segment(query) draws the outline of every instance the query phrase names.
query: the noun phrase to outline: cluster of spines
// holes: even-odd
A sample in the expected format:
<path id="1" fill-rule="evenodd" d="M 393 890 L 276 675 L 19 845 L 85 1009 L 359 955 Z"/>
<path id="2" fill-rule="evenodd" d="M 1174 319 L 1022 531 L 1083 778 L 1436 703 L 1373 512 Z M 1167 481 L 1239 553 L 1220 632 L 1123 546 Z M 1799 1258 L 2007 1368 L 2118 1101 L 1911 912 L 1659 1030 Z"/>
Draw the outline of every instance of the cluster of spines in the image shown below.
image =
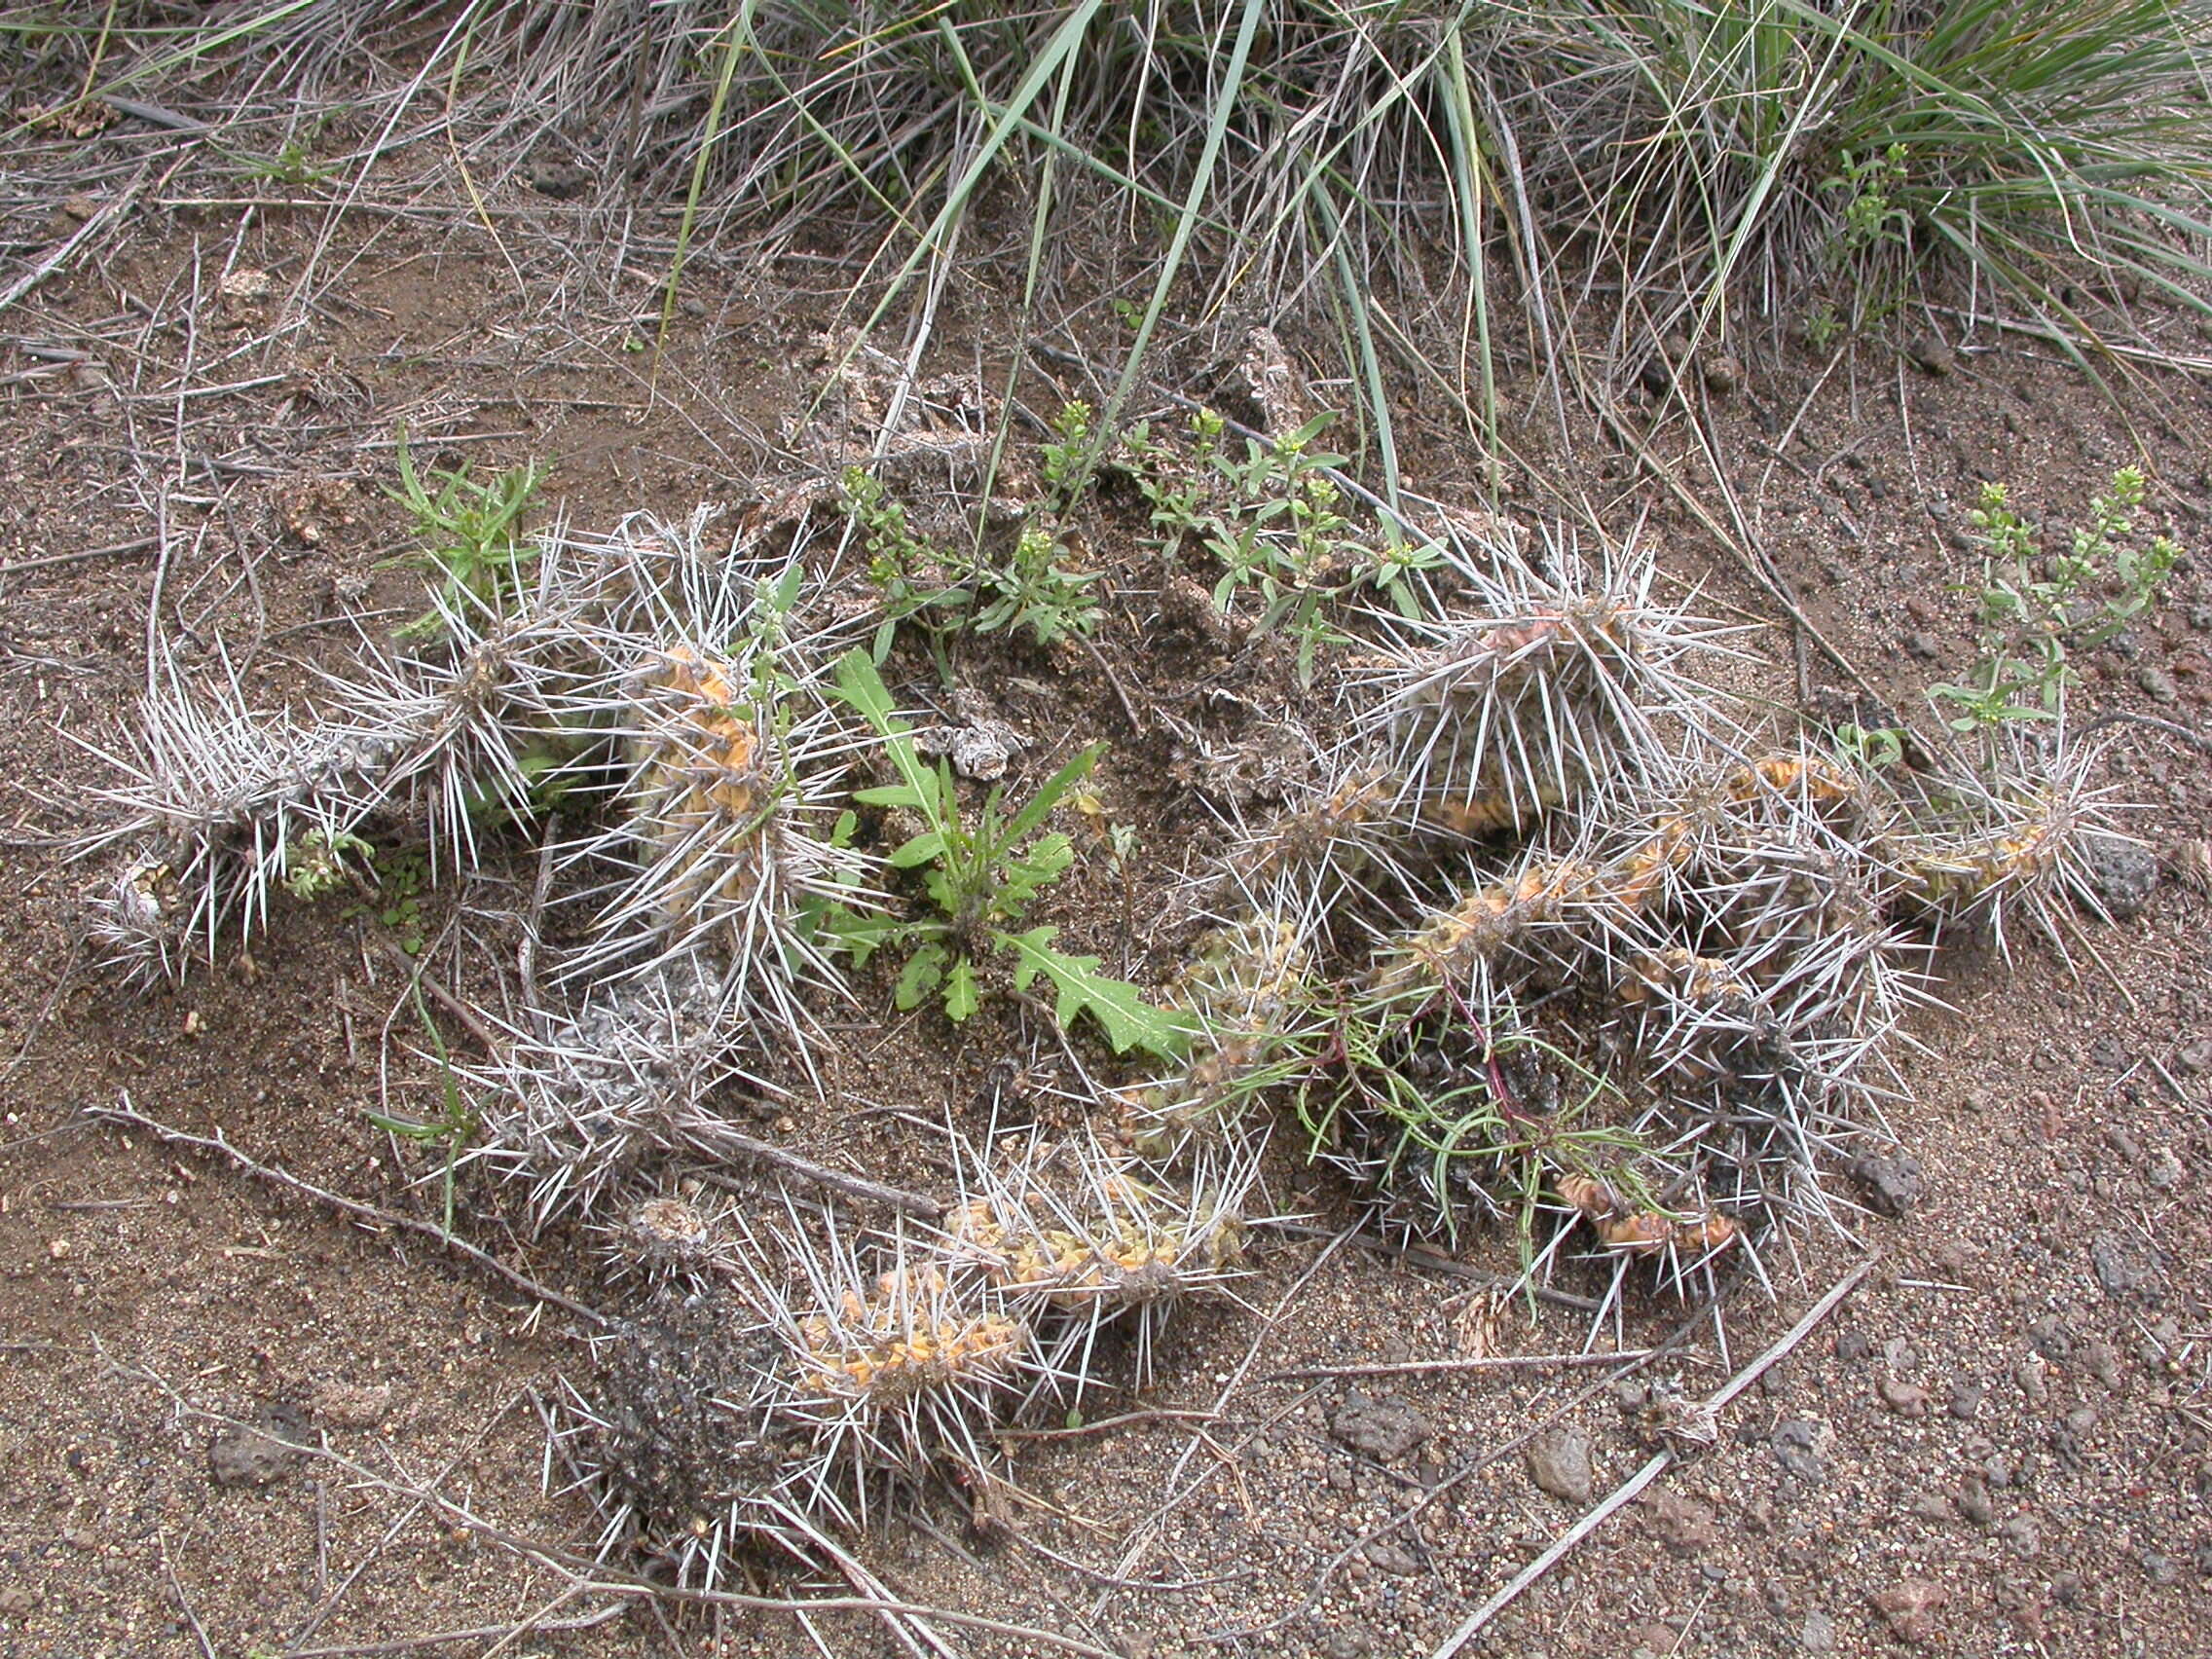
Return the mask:
<path id="1" fill-rule="evenodd" d="M 738 1130 L 715 1102 L 733 1084 L 762 1092 L 768 1085 L 746 1074 L 739 1056 L 743 1033 L 730 1025 L 718 981 L 700 964 L 680 961 L 595 990 L 578 1012 L 550 1019 L 535 1030 L 511 1029 L 498 1051 L 479 1064 L 459 1069 L 482 1104 L 483 1140 L 470 1156 L 529 1184 L 532 1214 L 539 1227 L 568 1214 L 595 1220 L 628 1178 L 669 1156 L 712 1160 L 732 1155 Z"/>
<path id="2" fill-rule="evenodd" d="M 995 1161 L 976 1161 L 963 1178 L 969 1195 L 946 1218 L 943 1237 L 948 1258 L 977 1272 L 1015 1308 L 1038 1337 L 1045 1385 L 1080 1397 L 1092 1379 L 1094 1346 L 1105 1327 L 1126 1318 L 1134 1324 L 1137 1381 L 1149 1382 L 1159 1327 L 1176 1304 L 1234 1277 L 1243 1253 L 1249 1198 L 1258 1182 L 1256 1155 L 1231 1150 L 1199 1158 L 1187 1175 L 1174 1180 L 1141 1167 L 1136 1161 L 1089 1142 L 1052 1143 L 1032 1137 Z"/>
<path id="3" fill-rule="evenodd" d="M 609 1213 L 590 1225 L 609 1281 L 638 1277 L 650 1289 L 679 1284 L 695 1293 L 732 1282 L 740 1272 L 739 1255 L 746 1242 L 731 1200 L 724 1195 L 708 1194 L 693 1180 L 674 1188 L 658 1184 L 605 1206 Z"/>
<path id="4" fill-rule="evenodd" d="M 1211 930 L 1162 1000 L 1189 1015 L 1194 1028 L 1189 1057 L 1173 1071 L 1126 1089 L 1121 1095 L 1124 1133 L 1145 1158 L 1167 1161 L 1195 1135 L 1234 1145 L 1242 1141 L 1255 1103 L 1269 1090 L 1302 1073 L 1315 1023 L 1311 943 L 1301 923 L 1262 913 Z"/>
<path id="5" fill-rule="evenodd" d="M 1436 622 L 1394 622 L 1392 643 L 1353 676 L 1361 726 L 1386 746 L 1400 810 L 1430 829 L 1472 839 L 1521 833 L 1560 807 L 1612 797 L 1619 784 L 1640 780 L 1663 754 L 1666 730 L 1703 720 L 1714 697 L 1685 670 L 1691 655 L 1714 649 L 1725 630 L 1653 595 L 1658 567 L 1649 546 L 1633 547 L 1590 562 L 1557 539 L 1545 547 L 1547 571 L 1535 568 L 1515 545 L 1491 547 L 1482 561 L 1457 553 L 1447 571 L 1466 597 Z"/>
<path id="6" fill-rule="evenodd" d="M 1923 793 L 1914 824 L 1897 835 L 1891 850 L 1904 903 L 1945 928 L 1986 930 L 2004 954 L 2022 921 L 2031 922 L 2063 952 L 2059 906 L 2069 899 L 2097 906 L 2085 866 L 2098 839 L 2126 840 L 2114 824 L 2110 789 L 2090 782 L 2102 756 L 2097 746 L 2060 732 L 2011 735 L 1993 753 L 1985 769 L 1944 776 Z"/>
<path id="7" fill-rule="evenodd" d="M 489 802 L 518 808 L 530 790 L 522 755 L 543 732 L 541 702 L 566 632 L 559 613 L 515 622 L 477 606 L 440 598 L 432 611 L 449 645 L 443 656 L 364 654 L 348 678 L 323 677 L 334 697 L 330 713 L 297 716 L 257 711 L 229 664 L 211 684 L 195 690 L 173 659 L 164 659 L 125 752 L 97 751 L 122 779 L 98 793 L 115 821 L 83 843 L 85 855 L 126 848 L 126 864 L 92 898 L 88 932 L 94 945 L 130 978 L 177 977 L 235 923 L 250 934 L 265 918 L 271 891 L 305 851 L 337 849 L 376 817 L 411 816 L 442 865 L 466 870 L 476 864 L 474 817 Z"/>

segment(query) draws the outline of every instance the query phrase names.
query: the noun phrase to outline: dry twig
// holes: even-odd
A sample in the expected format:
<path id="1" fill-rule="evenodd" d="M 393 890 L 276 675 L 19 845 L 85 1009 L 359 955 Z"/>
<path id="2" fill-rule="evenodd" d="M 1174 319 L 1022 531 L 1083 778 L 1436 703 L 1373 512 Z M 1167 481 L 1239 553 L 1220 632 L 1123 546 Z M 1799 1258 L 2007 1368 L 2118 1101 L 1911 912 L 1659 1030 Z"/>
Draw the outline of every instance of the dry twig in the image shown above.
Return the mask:
<path id="1" fill-rule="evenodd" d="M 1431 1659 L 1454 1659 L 1486 1625 L 1609 1517 L 1637 1497 L 1676 1461 L 1677 1455 L 1671 1449 L 1662 1451 L 1571 1528 L 1479 1608 L 1436 1651 Z M 1717 1413 L 1802 1342 L 1871 1272 L 1876 1261 L 1869 1257 L 1839 1281 L 1780 1339 L 1705 1403 L 1706 1412 Z"/>
<path id="2" fill-rule="evenodd" d="M 276 1167 L 256 1161 L 228 1142 L 219 1128 L 212 1137 L 198 1136 L 169 1126 L 133 1109 L 126 1090 L 116 1106 L 88 1105 L 86 1112 L 96 1120 L 136 1125 L 168 1144 L 187 1146 L 223 1157 L 247 1173 L 272 1184 L 297 1192 L 332 1207 L 383 1227 L 416 1234 L 470 1260 L 530 1296 L 570 1312 L 600 1328 L 611 1323 L 608 1316 L 533 1279 L 485 1251 L 428 1222 L 398 1215 L 316 1186 Z"/>

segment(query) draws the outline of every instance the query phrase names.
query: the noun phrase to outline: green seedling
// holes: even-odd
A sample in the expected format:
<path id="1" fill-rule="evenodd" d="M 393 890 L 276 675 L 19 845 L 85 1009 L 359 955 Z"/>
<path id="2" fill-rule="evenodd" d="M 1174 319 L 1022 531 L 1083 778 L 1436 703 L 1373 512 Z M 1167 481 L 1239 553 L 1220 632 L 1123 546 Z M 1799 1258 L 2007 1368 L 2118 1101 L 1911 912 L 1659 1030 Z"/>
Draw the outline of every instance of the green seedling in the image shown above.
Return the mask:
<path id="1" fill-rule="evenodd" d="M 1099 614 L 1086 592 L 1098 575 L 1075 570 L 1060 516 L 1081 489 L 1081 452 L 1088 431 L 1086 407 L 1078 403 L 1062 415 L 1060 442 L 1046 445 L 1044 464 L 1050 499 L 1018 532 L 1007 562 L 940 546 L 914 531 L 903 504 L 891 498 L 880 481 L 859 467 L 848 468 L 841 480 L 845 509 L 862 533 L 869 578 L 882 596 L 882 617 L 870 645 L 877 665 L 886 659 L 902 623 L 913 622 L 924 630 L 942 682 L 952 682 L 947 640 L 965 627 L 980 635 L 1027 627 L 1039 645 L 1049 645 L 1066 634 L 1088 634 Z"/>
<path id="2" fill-rule="evenodd" d="M 841 480 L 845 510 L 861 533 L 867 559 L 867 575 L 882 597 L 882 618 L 872 639 L 871 655 L 878 665 L 887 658 L 901 625 L 910 622 L 923 629 L 941 679 L 949 685 L 951 674 L 945 644 L 975 603 L 975 592 L 949 552 L 912 531 L 904 506 L 889 496 L 880 480 L 858 466 L 846 468 Z"/>
<path id="3" fill-rule="evenodd" d="M 982 581 L 991 597 L 975 617 L 977 634 L 1027 627 L 1038 644 L 1048 646 L 1066 634 L 1088 635 L 1096 624 L 1099 612 L 1085 594 L 1098 573 L 1071 570 L 1068 545 L 1042 523 L 1030 522 L 1018 533 L 1010 564 L 982 571 Z"/>
<path id="4" fill-rule="evenodd" d="M 897 1007 L 909 1011 L 934 998 L 956 1024 L 970 1018 L 981 1004 L 984 966 L 1002 961 L 1017 993 L 1042 980 L 1051 990 L 1054 1018 L 1065 1029 L 1088 1012 L 1118 1053 L 1137 1048 L 1163 1056 L 1179 1052 L 1188 1035 L 1177 1016 L 1148 1004 L 1136 986 L 1099 974 L 1097 958 L 1061 951 L 1051 924 L 1021 927 L 1033 902 L 1075 864 L 1075 846 L 1066 834 L 1045 829 L 1052 812 L 1092 770 L 1105 746 L 1093 744 L 1065 764 L 1017 809 L 995 787 L 973 819 L 962 814 L 949 762 L 925 763 L 867 653 L 856 651 L 839 661 L 837 692 L 879 735 L 899 781 L 856 793 L 860 805 L 912 813 L 923 827 L 888 855 L 890 868 L 918 873 L 931 912 L 904 920 L 830 904 L 822 910 L 818 936 L 864 965 L 879 950 L 905 952 L 893 991 Z"/>
<path id="5" fill-rule="evenodd" d="M 427 937 L 420 897 L 430 887 L 430 871 L 423 855 L 415 852 L 392 852 L 377 855 L 372 862 L 376 876 L 374 897 L 345 909 L 341 919 L 364 918 L 373 919 L 394 935 L 401 950 L 413 958 L 424 949 Z"/>
<path id="6" fill-rule="evenodd" d="M 2046 558 L 2036 532 L 2011 506 L 2004 485 L 1986 482 L 1971 517 L 1985 550 L 1983 575 L 1976 591 L 1981 656 L 1962 681 L 1931 686 L 1930 697 L 1954 711 L 1948 724 L 1964 734 L 2016 721 L 2056 719 L 2063 712 L 2066 689 L 2078 678 L 2069 652 L 2107 643 L 2155 605 L 2181 555 L 2177 544 L 2161 534 L 2139 545 L 2134 520 L 2146 498 L 2145 476 L 2132 465 L 2115 472 L 2108 491 L 2092 497 L 2086 521 L 2074 531 L 2068 549 Z"/>
<path id="7" fill-rule="evenodd" d="M 1212 599 L 1225 617 L 1257 604 L 1256 631 L 1285 634 L 1295 640 L 1299 683 L 1310 685 L 1320 648 L 1346 640 L 1333 619 L 1336 608 L 1365 589 L 1410 619 L 1422 613 L 1415 578 L 1440 557 L 1432 544 L 1410 542 L 1393 528 L 1376 546 L 1352 535 L 1336 471 L 1346 458 L 1315 449 L 1315 442 L 1336 417 L 1318 415 L 1295 432 L 1269 442 L 1247 437 L 1240 455 L 1222 445 L 1226 424 L 1218 415 L 1199 411 L 1188 422 L 1185 455 L 1180 458 L 1140 424 L 1123 436 L 1122 461 L 1150 504 L 1163 558 L 1174 559 L 1187 543 L 1200 547 L 1219 568 Z"/>
<path id="8" fill-rule="evenodd" d="M 335 168 L 316 164 L 306 142 L 296 137 L 286 140 L 273 155 L 243 157 L 238 164 L 243 175 L 297 189 L 326 182 L 335 176 Z"/>
<path id="9" fill-rule="evenodd" d="M 1910 222 L 1909 214 L 1894 201 L 1907 185 L 1906 147 L 1895 141 L 1884 149 L 1840 153 L 1840 172 L 1822 181 L 1822 190 L 1845 194 L 1843 223 L 1835 244 L 1838 257 L 1848 258 L 1879 245 L 1904 245 Z"/>
<path id="10" fill-rule="evenodd" d="M 424 548 L 407 561 L 443 578 L 443 604 L 450 609 L 472 604 L 502 611 L 519 584 L 522 568 L 536 556 L 521 539 L 520 524 L 535 496 L 542 474 L 534 462 L 502 471 L 487 483 L 471 479 L 465 466 L 456 470 L 433 470 L 425 481 L 416 468 L 402 424 L 396 453 L 401 487 L 385 492 L 408 509 Z M 435 608 L 398 631 L 403 639 L 436 637 L 445 626 Z"/>
<path id="11" fill-rule="evenodd" d="M 346 861 L 350 857 L 364 857 L 373 853 L 369 843 L 353 833 L 314 829 L 289 843 L 285 850 L 282 886 L 293 897 L 307 903 L 314 903 L 348 886 L 353 874 Z"/>
<path id="12" fill-rule="evenodd" d="M 461 1155 L 477 1130 L 479 1117 L 463 1096 L 441 1031 L 429 1013 L 422 991 L 419 975 L 409 985 L 417 1013 L 430 1040 L 443 1079 L 444 1111 L 437 1120 L 415 1120 L 370 1111 L 364 1114 L 375 1126 L 417 1144 L 442 1148 L 446 1156 L 442 1175 L 442 1231 L 449 1238 L 452 1235 L 455 1206 L 455 1173 Z"/>

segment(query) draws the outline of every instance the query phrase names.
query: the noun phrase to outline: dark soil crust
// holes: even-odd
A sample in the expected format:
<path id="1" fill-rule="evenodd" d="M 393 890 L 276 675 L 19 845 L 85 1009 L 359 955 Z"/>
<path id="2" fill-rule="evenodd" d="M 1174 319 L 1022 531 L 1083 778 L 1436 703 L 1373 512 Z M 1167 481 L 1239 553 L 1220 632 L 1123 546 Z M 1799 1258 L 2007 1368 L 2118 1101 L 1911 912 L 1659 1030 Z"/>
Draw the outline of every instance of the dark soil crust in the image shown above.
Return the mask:
<path id="1" fill-rule="evenodd" d="M 0 1650 L 12 1654 L 369 1652 L 412 1636 L 544 1620 L 505 1653 L 803 1653 L 811 1637 L 785 1612 L 608 1609 L 513 1540 L 588 1549 L 593 1512 L 545 1450 L 545 1412 L 591 1368 L 575 1321 L 439 1252 L 84 1116 L 115 1100 L 387 1210 L 436 1218 L 435 1160 L 375 1128 L 367 1110 L 424 1110 L 437 1088 L 392 958 L 331 909 L 282 903 L 265 934 L 179 990 L 129 996 L 82 962 L 71 838 L 98 827 L 101 762 L 143 684 L 146 626 L 230 651 L 264 701 L 299 694 L 303 661 L 343 661 L 358 610 L 409 613 L 405 515 L 382 495 L 401 421 L 423 458 L 551 464 L 548 498 L 579 528 L 753 496 L 820 458 L 802 428 L 838 308 L 809 265 L 741 277 L 700 260 L 654 382 L 650 272 L 616 266 L 612 233 L 524 223 L 496 255 L 462 213 L 343 222 L 321 264 L 341 273 L 304 328 L 271 340 L 267 309 L 216 297 L 220 269 L 298 273 L 319 227 L 262 210 L 139 207 L 99 261 L 55 276 L 0 319 L 0 694 L 12 813 L 0 1014 L 7 1053 L 0 1210 Z M 1491 1626 L 1481 1650 L 1525 1655 L 1874 1653 L 1915 1641 L 1954 1654 L 2194 1652 L 2212 1624 L 2211 1038 L 2201 894 L 2167 880 L 2139 920 L 2085 928 L 2071 970 L 2033 940 L 2003 964 L 1960 961 L 1889 1122 L 1925 1179 L 1906 1215 L 1780 1241 L 1714 1312 L 1640 1292 L 1601 1346 L 1678 1345 L 1620 1388 L 1600 1369 L 1295 1380 L 1298 1367 L 1578 1349 L 1587 1320 L 1364 1249 L 1263 1233 L 1243 1300 L 1178 1317 L 1149 1390 L 1094 1398 L 1082 1428 L 1009 1440 L 1018 1492 L 928 1494 L 857 1552 L 897 1595 L 1138 1653 L 1425 1654 L 1586 1509 L 1532 1485 L 1522 1447 L 1549 1424 L 1588 1438 L 1598 1499 L 1648 1459 L 1633 1388 L 1712 1392 L 1868 1252 L 1877 1268 L 1831 1318 L 1723 1414 L 1717 1447 L 1680 1461 Z M 2207 388 L 2161 376 L 2106 396 L 2036 341 L 1976 332 L 1931 375 L 1882 350 L 1757 364 L 1709 418 L 1733 492 L 1809 621 L 1867 683 L 1807 647 L 1807 697 L 1908 709 L 1972 651 L 1967 510 L 1982 478 L 2005 478 L 2031 515 L 2066 522 L 2120 464 L 2140 458 L 2186 548 L 2205 541 Z M 1096 788 L 1161 872 L 1200 866 L 1221 833 L 1165 726 L 1131 732 L 1122 695 L 1236 742 L 1300 710 L 1285 653 L 1238 654 L 1176 616 L 1141 548 L 1105 520 L 1102 654 L 992 648 L 962 671 L 1034 745 L 1016 765 L 1033 782 L 1094 737 L 1114 740 Z M 763 1107 L 763 1129 L 819 1161 L 929 1187 L 942 1155 L 900 1114 L 975 1128 L 1010 1088 L 1050 1122 L 1058 1044 L 1001 1004 L 958 1036 L 921 1015 L 849 1035 L 823 1098 Z M 1673 576 L 1763 620 L 1776 605 L 1635 461 L 1593 432 L 1562 456 L 1527 385 L 1512 517 L 1585 498 L 1619 533 L 1646 514 Z M 2201 725 L 2212 689 L 2212 562 L 2196 553 L 2154 620 L 2087 661 L 2077 706 Z M 1173 971 L 1189 929 L 1161 926 L 1157 884 L 1135 904 L 1095 859 L 1054 900 L 1070 942 L 1147 983 Z M 2204 756 L 2157 727 L 2119 723 L 2110 771 L 2161 851 L 2206 834 Z M 608 1295 L 573 1239 L 526 1244 L 504 1224 L 513 1197 L 465 1181 L 467 1232 L 516 1267 L 587 1303 Z M 217 1483 L 209 1454 L 225 1422 L 296 1407 L 309 1446 L 270 1450 L 268 1485 Z M 1402 1401 L 1428 1432 L 1388 1463 L 1346 1448 L 1350 1397 Z M 1481 471 L 1439 414 L 1408 406 L 1408 453 L 1437 495 Z M 947 296 L 945 367 L 969 365 L 1000 314 L 984 271 Z M 1336 1182 L 1283 1159 L 1272 1196 L 1330 1234 L 1356 1213 Z M 842 1656 L 901 1650 L 879 1623 L 815 1614 L 819 1644 Z M 1788 625 L 1758 635 L 1761 683 L 1797 700 Z M 1647 444 L 1710 498 L 1679 424 L 1660 423 Z M 1028 1640 L 944 1627 L 962 1652 L 1025 1654 Z M 1465 1263 L 1510 1270 L 1512 1239 L 1472 1237 Z M 1606 1271 L 1569 1263 L 1556 1288 L 1600 1294 Z M 825 1588 L 763 1565 L 768 1595 Z M 1026 384 L 1032 408 L 1092 390 Z"/>

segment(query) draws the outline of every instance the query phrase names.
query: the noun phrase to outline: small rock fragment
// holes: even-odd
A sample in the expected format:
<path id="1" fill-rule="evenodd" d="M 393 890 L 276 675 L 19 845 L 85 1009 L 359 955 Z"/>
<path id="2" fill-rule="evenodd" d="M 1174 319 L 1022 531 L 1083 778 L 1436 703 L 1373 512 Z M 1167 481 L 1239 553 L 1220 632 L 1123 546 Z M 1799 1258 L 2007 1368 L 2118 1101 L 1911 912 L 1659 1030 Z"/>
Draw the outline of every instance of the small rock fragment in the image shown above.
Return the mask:
<path id="1" fill-rule="evenodd" d="M 1932 377 L 1939 378 L 1949 376 L 1955 365 L 1955 355 L 1950 348 L 1939 339 L 1925 335 L 1914 338 L 1906 347 L 1906 353 L 1915 367 Z"/>
<path id="2" fill-rule="evenodd" d="M 1925 1417 L 1928 1411 L 1928 1397 L 1925 1391 L 1915 1384 L 1891 1378 L 1883 1378 L 1877 1385 L 1878 1392 L 1887 1408 L 1900 1416 L 1914 1419 Z"/>
<path id="3" fill-rule="evenodd" d="M 1593 1492 L 1590 1442 L 1580 1432 L 1570 1428 L 1555 1428 L 1538 1437 L 1530 1447 L 1525 1456 L 1531 1481 L 1543 1492 L 1567 1502 L 1582 1506 L 1590 1501 Z"/>
<path id="4" fill-rule="evenodd" d="M 1821 1655 L 1834 1653 L 1837 1643 L 1836 1622 L 1825 1612 L 1815 1608 L 1806 1615 L 1799 1633 L 1799 1646 L 1807 1653 Z"/>
<path id="5" fill-rule="evenodd" d="M 310 1401 L 314 1417 L 332 1426 L 345 1429 L 367 1429 L 382 1423 L 389 1409 L 392 1391 L 389 1384 L 360 1384 L 332 1380 L 317 1385 Z"/>
<path id="6" fill-rule="evenodd" d="M 2145 846 L 2109 834 L 2093 834 L 2083 837 L 2082 887 L 2076 895 L 2083 907 L 2116 921 L 2128 921 L 2142 915 L 2157 884 L 2159 869 L 2157 856 Z"/>
<path id="7" fill-rule="evenodd" d="M 1394 1574 L 1408 1576 L 1419 1574 L 1422 1569 L 1420 1561 L 1407 1550 L 1385 1539 L 1373 1539 L 1365 1546 L 1364 1553 L 1369 1561 L 1382 1569 Z"/>
<path id="8" fill-rule="evenodd" d="M 1927 1579 L 1909 1578 L 1871 1597 L 1873 1604 L 1898 1639 L 1913 1645 L 1932 1645 L 1937 1639 L 1939 1631 L 1936 1615 L 1950 1598 L 1945 1588 Z"/>
<path id="9" fill-rule="evenodd" d="M 1702 1553 L 1717 1540 L 1717 1530 L 1712 1511 L 1702 1503 L 1671 1492 L 1663 1492 L 1648 1501 L 1648 1508 L 1660 1539 L 1673 1554 L 1687 1557 Z"/>
<path id="10" fill-rule="evenodd" d="M 1962 1485 L 1956 1500 L 1957 1509 L 1962 1517 L 1976 1526 L 1988 1526 L 1994 1521 L 1995 1507 L 1986 1484 L 1977 1477 L 1970 1476 Z"/>
<path id="11" fill-rule="evenodd" d="M 2062 1364 L 2073 1352 L 2073 1336 L 2065 1321 L 2055 1314 L 2041 1316 L 2030 1324 L 2027 1334 L 2031 1346 L 2045 1360 Z"/>
<path id="12" fill-rule="evenodd" d="M 584 168 L 573 164 L 556 161 L 538 161 L 531 164 L 525 170 L 525 178 L 531 188 L 539 194 L 560 201 L 573 201 L 584 195 L 592 183 L 592 175 Z"/>
<path id="13" fill-rule="evenodd" d="M 2095 1277 L 2106 1294 L 2114 1299 L 2123 1299 L 2137 1292 L 2147 1281 L 2149 1275 L 2131 1261 L 2119 1242 L 2109 1235 L 2100 1234 L 2091 1243 L 2091 1262 Z"/>
<path id="14" fill-rule="evenodd" d="M 1817 1452 L 1820 1435 L 1818 1424 L 1802 1419 L 1788 1419 L 1777 1424 L 1770 1437 L 1770 1444 L 1777 1461 L 1786 1472 L 1809 1484 L 1819 1484 L 1825 1477 L 1825 1471 Z"/>
<path id="15" fill-rule="evenodd" d="M 1869 1207 L 1885 1217 L 1899 1218 L 1920 1201 L 1926 1186 L 1921 1164 L 1909 1156 L 1866 1155 L 1853 1161 L 1849 1173 L 1861 1189 Z"/>
<path id="16" fill-rule="evenodd" d="M 1426 1419 L 1396 1396 L 1378 1403 L 1357 1390 L 1350 1393 L 1330 1421 L 1331 1434 L 1341 1445 L 1386 1464 L 1402 1457 L 1430 1437 L 1433 1430 Z"/>
<path id="17" fill-rule="evenodd" d="M 299 1456 L 298 1447 L 310 1439 L 304 1419 L 296 1407 L 274 1402 L 260 1407 L 249 1425 L 237 1425 L 218 1432 L 210 1443 L 208 1458 L 211 1476 L 217 1486 L 265 1488 L 286 1477 Z"/>

